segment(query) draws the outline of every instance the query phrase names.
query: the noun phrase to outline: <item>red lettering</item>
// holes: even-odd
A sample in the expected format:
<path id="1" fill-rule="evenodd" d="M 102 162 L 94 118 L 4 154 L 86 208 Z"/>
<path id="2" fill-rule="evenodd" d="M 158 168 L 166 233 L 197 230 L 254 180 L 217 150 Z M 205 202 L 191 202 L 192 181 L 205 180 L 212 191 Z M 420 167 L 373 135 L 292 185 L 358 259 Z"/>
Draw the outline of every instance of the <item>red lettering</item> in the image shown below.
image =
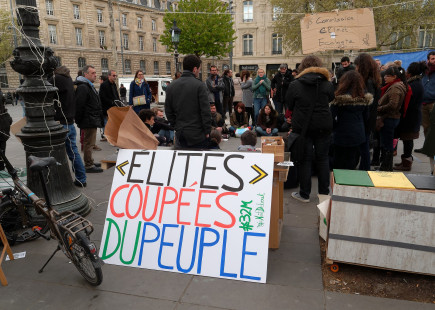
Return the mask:
<path id="1" fill-rule="evenodd" d="M 196 215 L 195 220 L 195 226 L 204 227 L 209 227 L 212 225 L 208 224 L 203 224 L 198 222 L 200 208 L 209 208 L 212 206 L 209 204 L 201 204 L 201 198 L 203 193 L 207 193 L 214 194 L 217 192 L 214 190 L 200 190 L 199 192 L 198 199 Z"/>
<path id="2" fill-rule="evenodd" d="M 219 209 L 223 211 L 229 215 L 231 219 L 231 223 L 227 225 L 219 222 L 217 221 L 214 222 L 214 226 L 215 225 L 222 228 L 230 228 L 234 226 L 236 221 L 236 219 L 234 215 L 228 210 L 223 207 L 222 206 L 220 203 L 220 199 L 223 197 L 230 195 L 231 196 L 238 196 L 238 193 L 230 192 L 226 192 L 221 194 L 216 198 L 216 204 Z"/>
<path id="3" fill-rule="evenodd" d="M 178 198 L 178 194 L 176 190 L 172 187 L 165 187 L 163 193 L 161 207 L 159 219 L 159 223 L 161 223 L 163 213 L 165 204 L 172 204 L 176 202 Z M 175 195 L 175 197 L 173 200 L 167 201 L 165 200 L 166 196 L 166 194 L 168 190 L 172 190 Z"/>
<path id="4" fill-rule="evenodd" d="M 192 224 L 189 222 L 182 222 L 180 219 L 180 212 L 181 206 L 190 206 L 190 202 L 182 202 L 182 196 L 184 192 L 192 192 L 196 191 L 193 189 L 189 189 L 183 188 L 180 190 L 178 203 L 177 220 L 177 224 L 188 225 Z"/>
<path id="5" fill-rule="evenodd" d="M 154 209 L 152 214 L 150 218 L 147 218 L 145 214 L 147 206 L 149 189 L 149 186 L 146 187 L 145 198 L 143 204 L 142 213 L 142 217 L 144 220 L 144 221 L 148 222 L 153 220 L 157 212 L 158 203 L 160 194 L 161 187 L 158 187 L 156 196 Z"/>
<path id="6" fill-rule="evenodd" d="M 130 219 L 133 219 L 137 217 L 140 211 L 143 198 L 143 194 L 141 189 L 139 185 L 137 184 L 136 184 L 132 186 L 128 194 L 126 201 L 126 206 L 125 208 L 127 217 Z M 138 203 L 138 208 L 136 214 L 132 216 L 129 211 L 130 198 L 132 194 L 132 193 L 135 188 L 137 188 L 139 192 L 140 198 L 139 205 Z"/>
<path id="7" fill-rule="evenodd" d="M 129 184 L 125 184 L 120 186 L 114 191 L 110 200 L 110 210 L 113 216 L 118 217 L 123 217 L 124 215 L 124 213 L 119 213 L 115 212 L 114 207 L 114 201 L 115 197 L 121 189 L 129 188 L 130 185 Z"/>

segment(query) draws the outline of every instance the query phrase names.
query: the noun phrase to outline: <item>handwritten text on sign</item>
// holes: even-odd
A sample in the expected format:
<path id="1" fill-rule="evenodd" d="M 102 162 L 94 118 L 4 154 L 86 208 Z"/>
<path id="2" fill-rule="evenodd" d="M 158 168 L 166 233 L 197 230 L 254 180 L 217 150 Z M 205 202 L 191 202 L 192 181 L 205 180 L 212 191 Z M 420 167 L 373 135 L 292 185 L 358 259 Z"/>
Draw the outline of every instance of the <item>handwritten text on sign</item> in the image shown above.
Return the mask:
<path id="1" fill-rule="evenodd" d="M 313 53 L 319 51 L 353 49 L 366 49 L 376 47 L 376 38 L 373 11 L 369 8 L 349 10 L 325 13 L 309 14 L 301 19 L 302 49 L 304 54 Z"/>
<path id="2" fill-rule="evenodd" d="M 100 255 L 106 263 L 135 267 L 257 282 L 266 282 L 273 167 L 273 154 L 177 151 L 154 151 L 120 150 L 114 175 L 100 251 Z"/>

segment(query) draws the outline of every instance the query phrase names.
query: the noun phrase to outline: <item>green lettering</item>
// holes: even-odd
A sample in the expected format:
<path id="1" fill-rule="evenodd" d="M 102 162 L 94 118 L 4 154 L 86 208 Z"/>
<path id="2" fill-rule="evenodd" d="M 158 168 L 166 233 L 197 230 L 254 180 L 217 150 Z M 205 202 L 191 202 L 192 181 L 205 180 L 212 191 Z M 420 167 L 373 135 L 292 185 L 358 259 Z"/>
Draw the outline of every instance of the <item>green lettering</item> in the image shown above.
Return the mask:
<path id="1" fill-rule="evenodd" d="M 140 231 L 141 225 L 142 222 L 140 220 L 139 222 L 136 236 L 134 248 L 133 252 L 132 257 L 129 261 L 124 261 L 124 259 L 122 257 L 123 247 L 125 238 L 126 230 L 128 224 L 128 220 L 125 220 L 125 224 L 122 239 L 120 255 L 120 259 L 122 263 L 127 265 L 132 264 L 133 260 L 134 260 L 137 248 Z"/>
<path id="2" fill-rule="evenodd" d="M 117 251 L 120 245 L 119 242 L 121 236 L 119 228 L 116 222 L 113 220 L 109 218 L 107 220 L 109 223 L 107 230 L 107 232 L 105 242 L 101 259 L 103 259 L 104 260 L 109 258 L 114 255 Z M 114 251 L 108 255 L 106 254 L 107 250 L 108 242 L 110 237 L 110 233 L 112 224 L 114 225 L 118 234 L 117 245 Z"/>

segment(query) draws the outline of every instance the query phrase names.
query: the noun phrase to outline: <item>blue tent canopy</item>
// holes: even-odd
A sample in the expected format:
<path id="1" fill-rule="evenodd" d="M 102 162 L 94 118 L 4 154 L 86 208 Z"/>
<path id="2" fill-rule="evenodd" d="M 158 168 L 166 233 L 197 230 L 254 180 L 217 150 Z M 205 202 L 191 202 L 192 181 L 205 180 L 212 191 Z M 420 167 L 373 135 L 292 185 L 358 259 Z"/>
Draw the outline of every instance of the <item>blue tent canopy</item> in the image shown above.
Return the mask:
<path id="1" fill-rule="evenodd" d="M 425 61 L 427 60 L 427 54 L 434 50 L 425 50 L 416 52 L 400 53 L 393 53 L 385 54 L 377 56 L 373 56 L 374 59 L 378 59 L 380 60 L 382 64 L 384 64 L 391 61 L 400 60 L 402 61 L 402 67 L 405 69 L 409 68 L 408 67 L 412 62 Z"/>

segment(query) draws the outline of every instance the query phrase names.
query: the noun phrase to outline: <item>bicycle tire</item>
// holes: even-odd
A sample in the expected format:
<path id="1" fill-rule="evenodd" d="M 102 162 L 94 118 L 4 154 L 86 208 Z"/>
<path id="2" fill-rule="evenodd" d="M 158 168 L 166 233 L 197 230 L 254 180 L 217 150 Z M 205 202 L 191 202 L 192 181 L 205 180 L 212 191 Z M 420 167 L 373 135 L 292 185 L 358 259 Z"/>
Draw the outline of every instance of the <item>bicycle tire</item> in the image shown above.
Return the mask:
<path id="1" fill-rule="evenodd" d="M 17 242 L 24 242 L 34 240 L 40 236 L 38 234 L 34 234 L 30 237 L 22 241 L 18 236 L 25 231 L 30 229 L 34 226 L 38 226 L 41 227 L 41 233 L 45 233 L 49 230 L 49 226 L 45 218 L 38 219 L 33 216 L 30 211 L 31 208 L 35 208 L 30 204 L 25 204 L 25 208 L 27 215 L 29 219 L 29 227 L 25 228 L 22 227 L 22 223 L 21 214 L 12 200 L 6 200 L 0 204 L 0 223 L 2 226 L 5 233 L 7 239 L 10 244 L 13 245 Z"/>
<path id="2" fill-rule="evenodd" d="M 89 243 L 89 240 L 85 233 L 79 232 L 76 234 L 77 238 L 77 242 L 72 242 L 73 238 L 70 238 L 70 234 L 65 230 L 63 234 L 64 240 L 66 245 L 69 245 L 66 250 L 70 255 L 71 260 L 74 265 L 79 272 L 87 282 L 93 286 L 97 286 L 101 284 L 103 279 L 103 276 L 101 267 L 95 267 L 89 254 L 83 246 L 82 244 L 86 244 Z"/>

